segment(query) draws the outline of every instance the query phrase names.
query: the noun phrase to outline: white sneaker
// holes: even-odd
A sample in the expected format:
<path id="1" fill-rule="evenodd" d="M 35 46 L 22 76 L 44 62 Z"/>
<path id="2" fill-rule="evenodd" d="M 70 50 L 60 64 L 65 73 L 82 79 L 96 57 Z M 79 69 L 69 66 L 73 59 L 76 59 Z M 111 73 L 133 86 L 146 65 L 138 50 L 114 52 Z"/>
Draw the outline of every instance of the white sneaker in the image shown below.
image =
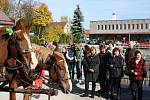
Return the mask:
<path id="1" fill-rule="evenodd" d="M 82 84 L 82 80 L 79 80 L 79 83 Z"/>

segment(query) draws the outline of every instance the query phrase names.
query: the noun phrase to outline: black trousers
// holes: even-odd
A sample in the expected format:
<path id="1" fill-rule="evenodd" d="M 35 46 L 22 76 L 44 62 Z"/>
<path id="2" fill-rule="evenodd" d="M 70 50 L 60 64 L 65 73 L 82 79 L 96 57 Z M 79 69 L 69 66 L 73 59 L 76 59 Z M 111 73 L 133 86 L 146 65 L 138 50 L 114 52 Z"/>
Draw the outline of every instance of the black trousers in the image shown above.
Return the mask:
<path id="1" fill-rule="evenodd" d="M 75 61 L 67 61 L 69 72 L 71 79 L 75 80 L 74 79 L 74 76 L 75 72 L 74 71 L 75 65 Z"/>
<path id="2" fill-rule="evenodd" d="M 115 90 L 117 92 L 117 96 L 120 96 L 121 94 L 121 77 L 113 77 L 110 79 L 110 82 L 109 91 L 113 94 Z"/>
<path id="3" fill-rule="evenodd" d="M 132 96 L 132 100 L 142 100 L 143 92 L 143 80 L 139 81 L 131 81 L 131 88 Z M 138 99 L 135 97 L 138 96 Z"/>
<path id="4" fill-rule="evenodd" d="M 107 81 L 106 72 L 107 70 L 103 68 L 104 69 L 100 69 L 99 72 L 99 79 L 98 77 L 99 81 L 101 90 L 101 94 L 102 93 L 106 92 L 107 86 L 106 85 Z M 100 66 L 103 67 L 107 67 L 105 66 Z"/>
<path id="5" fill-rule="evenodd" d="M 106 85 L 106 77 L 105 79 L 101 79 L 99 83 L 100 83 L 101 92 L 103 93 L 106 92 L 106 88 L 107 90 Z"/>
<path id="6" fill-rule="evenodd" d="M 89 84 L 89 82 L 87 81 L 85 81 L 85 94 L 88 94 Z M 94 95 L 94 93 L 96 86 L 96 82 L 92 82 L 92 95 Z"/>

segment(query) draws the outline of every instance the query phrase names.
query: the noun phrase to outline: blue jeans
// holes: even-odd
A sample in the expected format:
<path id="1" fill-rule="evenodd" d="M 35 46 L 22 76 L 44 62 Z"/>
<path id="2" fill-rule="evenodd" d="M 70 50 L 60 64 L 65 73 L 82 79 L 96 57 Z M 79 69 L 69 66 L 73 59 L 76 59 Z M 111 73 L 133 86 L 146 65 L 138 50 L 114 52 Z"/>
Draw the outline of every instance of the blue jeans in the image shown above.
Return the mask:
<path id="1" fill-rule="evenodd" d="M 82 67 L 81 62 L 83 61 L 79 60 L 77 61 L 76 62 L 76 66 L 77 74 L 77 78 L 78 80 L 82 79 Z"/>

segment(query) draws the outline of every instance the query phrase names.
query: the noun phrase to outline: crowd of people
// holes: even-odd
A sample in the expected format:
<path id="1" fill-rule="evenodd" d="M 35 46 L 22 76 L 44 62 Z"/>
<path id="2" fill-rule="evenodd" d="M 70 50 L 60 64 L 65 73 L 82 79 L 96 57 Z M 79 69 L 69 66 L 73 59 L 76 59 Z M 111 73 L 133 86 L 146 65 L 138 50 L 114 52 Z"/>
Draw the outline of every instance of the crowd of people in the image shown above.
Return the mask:
<path id="1" fill-rule="evenodd" d="M 61 52 L 63 53 L 68 65 L 69 74 L 72 81 L 76 81 L 81 84 L 85 83 L 85 91 L 83 95 L 84 97 L 89 96 L 89 82 L 92 82 L 92 85 L 91 98 L 94 98 L 96 86 L 96 82 L 100 84 L 99 96 L 112 100 L 120 100 L 121 92 L 121 81 L 125 74 L 126 75 L 128 76 L 130 81 L 129 88 L 131 91 L 132 96 L 132 100 L 142 100 L 143 91 L 142 88 L 144 78 L 146 78 L 147 74 L 147 69 L 145 61 L 140 51 L 134 48 L 134 44 L 131 40 L 128 47 L 125 52 L 124 57 L 121 52 L 121 50 L 117 47 L 113 45 L 115 44 L 111 41 L 110 40 L 107 44 L 103 44 L 99 45 L 99 50 L 97 50 L 94 46 L 90 47 L 87 45 L 82 46 L 82 44 L 73 44 L 68 46 L 64 46 L 61 48 Z M 55 51 L 58 51 L 58 44 L 55 42 L 52 43 L 45 46 Z M 35 84 L 36 88 L 41 88 L 42 82 L 42 78 L 35 80 Z M 42 76 L 44 76 L 44 72 L 42 70 Z M 75 77 L 75 70 L 77 74 Z"/>
<path id="2" fill-rule="evenodd" d="M 89 82 L 92 82 L 92 88 L 91 97 L 94 98 L 95 93 L 96 83 L 100 83 L 100 87 L 99 94 L 103 97 L 108 98 L 106 99 L 120 100 L 121 92 L 121 81 L 124 75 L 124 74 L 128 76 L 130 81 L 130 83 L 129 87 L 131 91 L 132 96 L 132 100 L 142 100 L 142 95 L 143 91 L 142 89 L 143 81 L 147 74 L 146 69 L 146 64 L 144 59 L 140 51 L 134 48 L 134 43 L 132 42 L 129 43 L 129 48 L 126 49 L 125 56 L 122 55 L 121 51 L 117 46 L 116 48 L 111 40 L 107 44 L 103 44 L 99 46 L 99 53 L 97 53 L 97 51 L 95 47 L 90 47 L 86 44 L 83 48 L 81 44 L 73 44 L 68 47 L 64 46 L 61 51 L 64 55 L 66 59 L 68 66 L 70 75 L 72 80 L 75 80 L 75 70 L 76 68 L 77 75 L 76 80 L 77 78 L 77 82 L 82 83 L 83 79 L 85 84 L 85 92 L 82 96 L 88 96 L 89 94 L 89 90 L 88 92 L 89 86 Z M 83 75 L 82 71 L 83 72 L 85 73 Z"/>

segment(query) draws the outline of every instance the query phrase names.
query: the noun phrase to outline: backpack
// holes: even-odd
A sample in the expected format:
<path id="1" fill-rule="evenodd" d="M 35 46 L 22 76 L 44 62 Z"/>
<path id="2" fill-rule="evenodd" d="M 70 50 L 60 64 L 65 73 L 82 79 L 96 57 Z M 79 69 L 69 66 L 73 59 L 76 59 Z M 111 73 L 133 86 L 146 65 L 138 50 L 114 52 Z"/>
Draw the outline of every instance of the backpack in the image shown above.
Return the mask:
<path id="1" fill-rule="evenodd" d="M 75 54 L 73 50 L 69 49 L 68 51 L 68 55 L 70 58 L 74 57 Z"/>

